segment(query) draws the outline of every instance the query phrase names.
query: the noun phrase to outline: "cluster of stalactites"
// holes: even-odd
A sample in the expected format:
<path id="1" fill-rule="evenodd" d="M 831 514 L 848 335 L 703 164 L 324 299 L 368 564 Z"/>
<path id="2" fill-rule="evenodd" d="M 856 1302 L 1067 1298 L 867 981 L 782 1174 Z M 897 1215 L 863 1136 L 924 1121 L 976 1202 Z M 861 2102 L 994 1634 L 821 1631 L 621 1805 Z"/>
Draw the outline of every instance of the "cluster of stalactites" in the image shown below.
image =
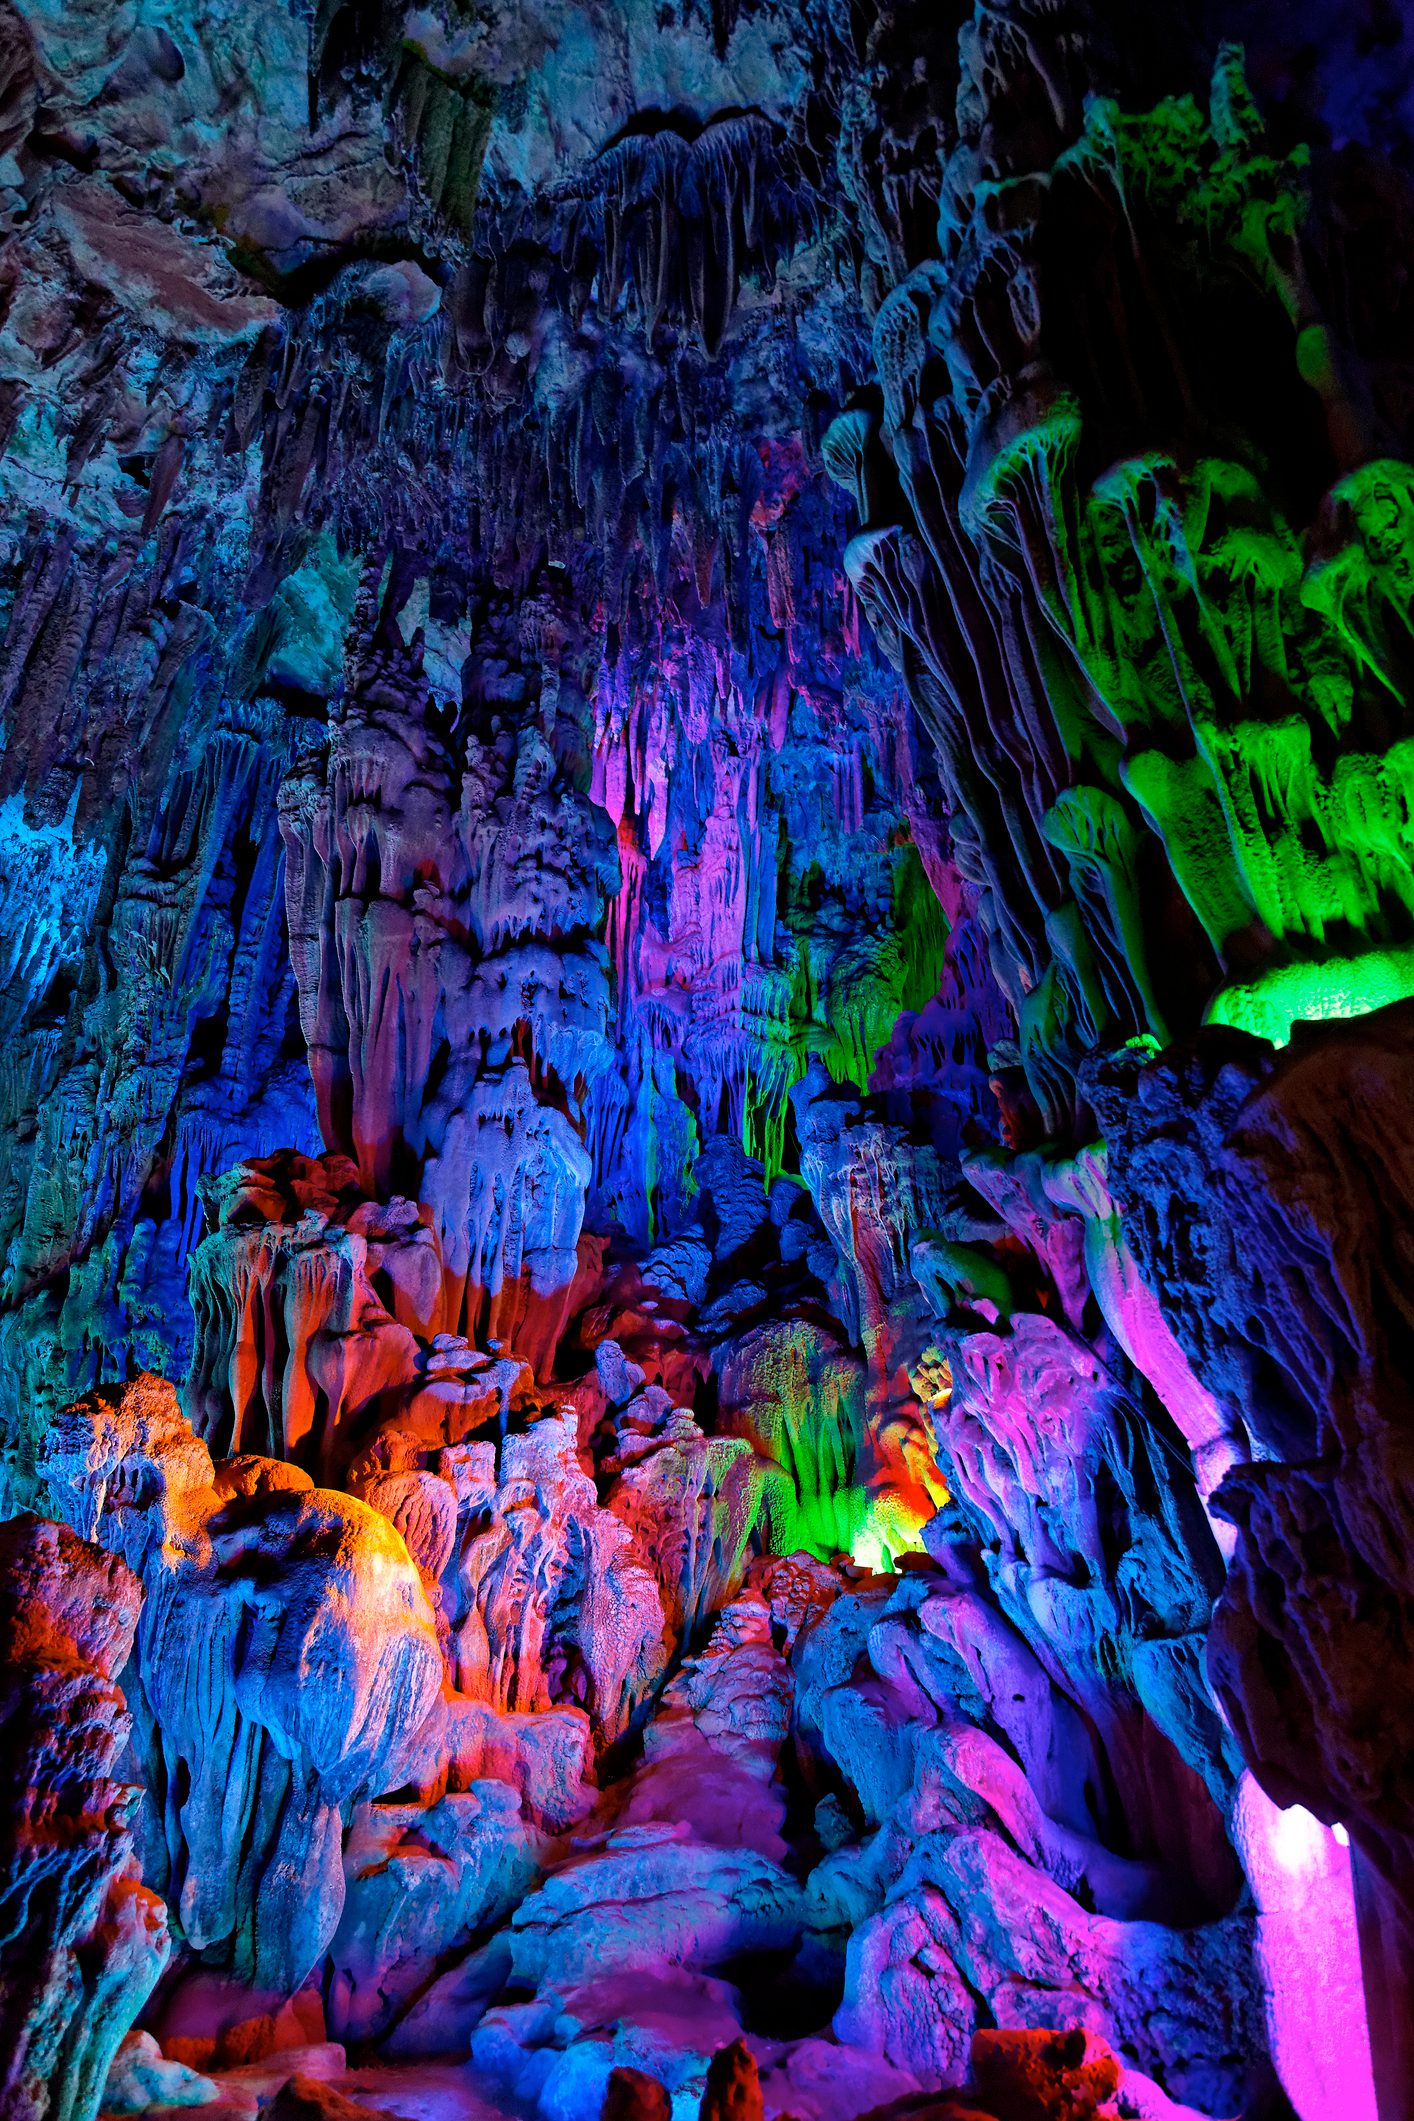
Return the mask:
<path id="1" fill-rule="evenodd" d="M 715 353 L 730 322 L 743 275 L 753 272 L 769 292 L 776 262 L 809 234 L 818 206 L 769 122 L 756 113 L 716 117 L 691 135 L 666 122 L 658 130 L 633 132 L 615 143 L 545 201 L 560 254 L 576 283 L 595 293 L 602 316 L 613 316 L 626 294 L 638 308 L 649 344 L 664 318 L 689 320 L 709 353 Z"/>
<path id="2" fill-rule="evenodd" d="M 788 1095 L 815 1055 L 862 1091 L 899 1021 L 932 1005 L 942 983 L 969 986 L 951 997 L 961 1020 L 988 982 L 963 943 L 953 957 L 966 982 L 950 983 L 949 931 L 968 932 L 934 786 L 902 691 L 857 635 L 857 609 L 830 556 L 831 513 L 799 447 L 762 450 L 748 534 L 763 552 L 767 609 L 756 609 L 749 652 L 736 648 L 719 598 L 701 610 L 680 593 L 619 639 L 597 674 L 591 795 L 616 825 L 622 886 L 608 910 L 619 1038 L 631 1077 L 623 1111 L 603 1110 L 597 1181 L 635 1231 L 679 1224 L 690 1202 L 675 1189 L 682 1162 L 676 1151 L 724 1130 L 737 1136 L 770 1178 L 797 1163 Z M 654 1222 L 619 1184 L 620 1144 L 661 1140 L 660 1166 L 641 1181 Z M 930 1069 L 922 1047 L 904 1038 L 888 1061 L 889 1086 L 900 1108 Z M 958 1100 L 974 1117 L 985 1062 L 973 1039 Z"/>
<path id="3" fill-rule="evenodd" d="M 584 1145 L 591 1086 L 609 1064 L 607 963 L 599 935 L 616 871 L 602 823 L 558 761 L 553 697 L 515 714 L 475 717 L 438 706 L 424 679 L 418 640 L 409 649 L 388 623 L 354 645 L 353 678 L 332 728 L 326 757 L 311 759 L 286 782 L 281 797 L 291 944 L 323 1133 L 329 1146 L 352 1156 L 368 1200 L 404 1195 L 421 1203 L 443 1267 L 442 1302 L 428 1329 L 480 1334 L 506 1326 L 541 1358 L 552 1352 L 575 1268 L 591 1162 Z M 526 1314 L 550 1306 L 539 1327 Z"/>
<path id="4" fill-rule="evenodd" d="M 1207 113 L 1182 96 L 1132 118 L 1101 96 L 1038 135 L 1017 122 L 1038 60 L 1025 41 L 963 44 L 962 130 L 946 159 L 937 256 L 914 265 L 881 302 L 873 344 L 882 404 L 846 412 L 826 438 L 827 466 L 854 495 L 862 524 L 846 562 L 884 647 L 908 678 L 953 803 L 953 846 L 979 897 L 995 971 L 1018 1013 L 1026 1073 L 1048 1132 L 1081 1127 L 1074 1070 L 1086 1052 L 1143 1032 L 1162 1041 L 1210 1015 L 1284 1038 L 1294 1016 L 1342 1013 L 1406 992 L 1414 973 L 1407 552 L 1414 529 L 1414 470 L 1390 457 L 1395 382 L 1321 310 L 1305 224 L 1304 162 L 1269 149 L 1233 51 L 1220 55 Z M 1299 528 L 1320 494 L 1280 471 L 1294 431 L 1332 485 L 1310 533 Z M 1118 283 L 1066 261 L 1116 254 Z M 1062 25 L 1028 31 L 1064 56 Z"/>

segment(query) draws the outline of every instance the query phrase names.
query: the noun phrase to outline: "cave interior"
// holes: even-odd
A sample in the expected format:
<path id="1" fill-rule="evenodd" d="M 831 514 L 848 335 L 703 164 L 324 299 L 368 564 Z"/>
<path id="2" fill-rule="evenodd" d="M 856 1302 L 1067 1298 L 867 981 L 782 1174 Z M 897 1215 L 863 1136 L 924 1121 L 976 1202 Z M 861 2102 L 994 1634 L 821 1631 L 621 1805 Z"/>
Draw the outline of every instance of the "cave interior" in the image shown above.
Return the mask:
<path id="1" fill-rule="evenodd" d="M 1400 0 L 0 0 L 0 2121 L 190 2114 L 235 2121 L 1414 2121 L 1414 12 Z"/>

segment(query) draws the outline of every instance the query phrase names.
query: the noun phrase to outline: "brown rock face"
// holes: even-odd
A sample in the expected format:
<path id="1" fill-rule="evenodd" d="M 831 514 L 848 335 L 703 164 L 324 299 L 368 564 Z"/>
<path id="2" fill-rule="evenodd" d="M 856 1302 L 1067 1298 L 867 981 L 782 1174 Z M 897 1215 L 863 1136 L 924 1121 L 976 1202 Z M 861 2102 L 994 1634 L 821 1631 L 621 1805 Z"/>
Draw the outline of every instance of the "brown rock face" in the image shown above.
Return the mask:
<path id="1" fill-rule="evenodd" d="M 110 2062 L 165 1964 L 168 1951 L 166 1910 L 138 1881 L 131 1828 L 142 1791 L 114 1776 L 131 1724 L 116 1677 L 129 1657 L 142 1603 L 141 1586 L 122 1561 L 87 1544 L 63 1527 L 27 1514 L 0 1525 L 0 1936 L 0 2109 L 9 2121 L 90 2121 L 98 2107 Z"/>
<path id="2" fill-rule="evenodd" d="M 972 2038 L 968 2086 L 920 2100 L 910 2098 L 861 2117 L 861 2121 L 1097 2121 L 1120 2110 L 1113 2103 L 1118 2093 L 1136 2088 L 1107 2043 L 1077 2027 L 1065 2032 L 1044 2029 L 980 2030 Z M 1124 2113 L 1142 2110 L 1126 2100 Z"/>
<path id="3" fill-rule="evenodd" d="M 325 2082 L 297 2073 L 282 2087 L 266 2110 L 267 2121 L 372 2121 L 374 2110 L 356 2101 Z"/>
<path id="4" fill-rule="evenodd" d="M 1081 2030 L 1058 2034 L 1042 2030 L 983 2031 L 973 2037 L 972 2070 L 980 2095 L 1006 2121 L 1090 2121 L 1118 2092 L 1125 2072 L 1104 2043 L 1093 2041 Z"/>
<path id="5" fill-rule="evenodd" d="M 706 2088 L 700 2112 L 700 2121 L 764 2121 L 765 2111 L 756 2061 L 744 2041 L 736 2041 L 715 2055 L 708 2071 Z"/>
<path id="6" fill-rule="evenodd" d="M 609 2078 L 601 2121 L 670 2121 L 671 2103 L 665 2087 L 655 2079 L 633 2068 L 621 2067 L 614 2069 Z"/>

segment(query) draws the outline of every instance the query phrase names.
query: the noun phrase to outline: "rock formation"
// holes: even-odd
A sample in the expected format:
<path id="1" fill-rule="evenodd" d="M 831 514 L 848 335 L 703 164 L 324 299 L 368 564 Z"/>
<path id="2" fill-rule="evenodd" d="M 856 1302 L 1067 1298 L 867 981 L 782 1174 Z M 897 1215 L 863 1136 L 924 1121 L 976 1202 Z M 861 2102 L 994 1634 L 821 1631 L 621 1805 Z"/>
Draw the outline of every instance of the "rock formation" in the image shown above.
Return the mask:
<path id="1" fill-rule="evenodd" d="M 91 2121 L 98 2111 L 112 2060 L 168 1959 L 168 1917 L 160 1895 L 143 1885 L 134 1852 L 134 1819 L 143 1790 L 121 1778 L 121 1758 L 131 1723 L 116 1679 L 130 1656 L 143 1592 L 127 1566 L 52 1523 L 24 1514 L 0 1526 L 0 1664 L 4 1677 L 3 1957 L 0 1961 L 0 2021 L 4 2055 L 0 2101 L 15 2121 Z"/>
<path id="2" fill-rule="evenodd" d="M 482 2117 L 1249 2116 L 1405 2121 L 1414 2113 L 1407 1265 L 1413 1001 L 1414 43 L 1397 9 L 1104 0 L 498 0 L 142 8 L 5 0 L 0 14 L 0 1655 L 13 1734 L 0 1967 L 14 2113 L 420 2114 L 455 2089 Z"/>

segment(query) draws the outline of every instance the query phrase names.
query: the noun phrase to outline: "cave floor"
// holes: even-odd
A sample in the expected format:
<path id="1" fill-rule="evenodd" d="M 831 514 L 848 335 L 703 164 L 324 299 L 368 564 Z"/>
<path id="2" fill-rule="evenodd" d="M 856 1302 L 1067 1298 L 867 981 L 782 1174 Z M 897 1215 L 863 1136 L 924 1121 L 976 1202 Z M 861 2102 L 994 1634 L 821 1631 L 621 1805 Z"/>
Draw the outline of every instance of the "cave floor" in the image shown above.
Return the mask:
<path id="1" fill-rule="evenodd" d="M 469 2065 L 408 2064 L 355 2068 L 334 2081 L 334 2087 L 350 2099 L 405 2121 L 518 2121 L 524 2109 L 490 2097 L 476 2087 L 477 2072 Z"/>
<path id="2" fill-rule="evenodd" d="M 469 2064 L 427 2062 L 345 2067 L 335 2048 L 327 2047 L 283 2053 L 264 2063 L 209 2073 L 220 2089 L 220 2099 L 199 2109 L 207 2121 L 247 2121 L 293 2077 L 311 2078 L 356 2105 L 388 2116 L 390 2121 L 524 2121 L 525 2109 L 499 2095 L 495 2099 L 478 2087 L 476 2070 Z"/>

